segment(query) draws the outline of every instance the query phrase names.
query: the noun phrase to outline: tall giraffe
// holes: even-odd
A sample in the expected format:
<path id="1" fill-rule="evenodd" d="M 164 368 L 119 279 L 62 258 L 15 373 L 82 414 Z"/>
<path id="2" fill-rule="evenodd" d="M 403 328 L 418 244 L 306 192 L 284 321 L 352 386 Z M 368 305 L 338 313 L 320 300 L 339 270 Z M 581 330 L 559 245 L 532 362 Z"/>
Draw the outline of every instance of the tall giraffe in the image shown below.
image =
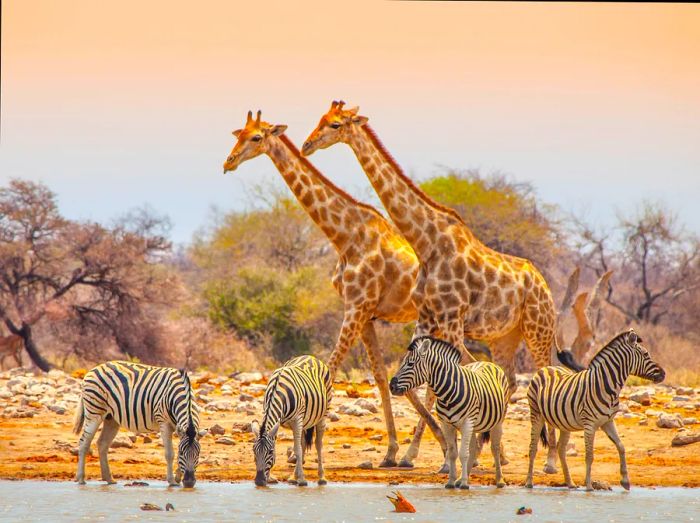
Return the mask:
<path id="1" fill-rule="evenodd" d="M 419 274 L 413 297 L 419 317 L 414 336 L 440 334 L 450 343 L 460 348 L 465 358 L 464 336 L 483 341 L 489 345 L 494 361 L 504 367 L 512 392 L 516 389 L 514 355 L 520 342 L 524 339 L 538 367 L 550 365 L 550 351 L 555 347 L 556 311 L 551 293 L 542 275 L 529 260 L 497 252 L 480 242 L 457 212 L 432 200 L 407 177 L 368 124 L 368 118 L 358 115 L 358 108 L 344 109 L 344 102 L 333 102 L 330 109 L 322 118 L 303 146 L 302 153 L 307 156 L 318 150 L 340 142 L 350 146 L 394 223 L 414 250 L 420 262 Z M 400 465 L 410 466 L 417 455 L 424 425 L 422 417 L 412 442 Z M 550 450 L 545 471 L 556 471 L 556 452 Z M 560 351 L 560 359 L 573 368 L 580 369 L 569 353 Z M 428 408 L 432 407 L 434 396 L 428 400 Z"/>
<path id="2" fill-rule="evenodd" d="M 410 299 L 418 271 L 418 261 L 412 249 L 395 227 L 372 206 L 359 202 L 336 186 L 316 169 L 298 150 L 284 133 L 287 125 L 272 125 L 261 120 L 259 110 L 255 120 L 249 111 L 245 127 L 232 133 L 238 139 L 224 165 L 224 173 L 235 170 L 241 163 L 263 154 L 268 155 L 301 205 L 332 243 L 339 256 L 332 279 L 333 285 L 344 301 L 344 317 L 338 340 L 328 363 L 332 377 L 359 336 L 364 344 L 381 397 L 389 441 L 387 453 L 380 466 L 384 467 L 395 466 L 398 445 L 383 354 L 377 339 L 373 320 L 378 319 L 398 323 L 406 323 L 417 319 L 417 312 Z M 444 450 L 445 443 L 437 422 L 433 421 L 430 426 Z M 424 406 L 417 401 L 415 407 L 427 413 Z"/>

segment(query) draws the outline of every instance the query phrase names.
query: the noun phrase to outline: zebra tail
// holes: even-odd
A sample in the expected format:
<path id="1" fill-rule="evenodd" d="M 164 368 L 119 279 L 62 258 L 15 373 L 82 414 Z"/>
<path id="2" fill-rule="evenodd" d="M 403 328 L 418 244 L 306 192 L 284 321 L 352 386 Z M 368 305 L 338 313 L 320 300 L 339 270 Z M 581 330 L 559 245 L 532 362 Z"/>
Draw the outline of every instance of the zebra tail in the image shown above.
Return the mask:
<path id="1" fill-rule="evenodd" d="M 544 447 L 547 448 L 549 447 L 549 442 L 548 442 L 546 426 L 543 426 L 540 432 L 540 439 Z"/>
<path id="2" fill-rule="evenodd" d="M 312 447 L 313 441 L 314 431 L 314 427 L 311 427 L 305 431 L 304 438 L 304 450 L 306 451 Z"/>
<path id="3" fill-rule="evenodd" d="M 84 410 L 84 406 L 81 397 L 81 399 L 77 406 L 75 415 L 74 420 L 73 432 L 76 434 L 80 434 L 83 426 L 85 417 Z"/>
<path id="4" fill-rule="evenodd" d="M 482 432 L 480 436 L 482 445 L 488 443 L 490 439 L 490 431 L 484 431 L 486 432 Z"/>

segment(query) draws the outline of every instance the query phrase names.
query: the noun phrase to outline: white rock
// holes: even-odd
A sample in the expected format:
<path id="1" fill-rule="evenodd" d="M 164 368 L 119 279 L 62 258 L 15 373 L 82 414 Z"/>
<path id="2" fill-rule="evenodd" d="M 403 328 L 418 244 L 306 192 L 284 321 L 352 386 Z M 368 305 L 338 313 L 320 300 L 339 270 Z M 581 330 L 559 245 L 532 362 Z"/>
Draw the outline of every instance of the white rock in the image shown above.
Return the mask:
<path id="1" fill-rule="evenodd" d="M 355 404 L 365 410 L 373 413 L 377 413 L 378 409 L 375 403 L 365 398 L 360 398 L 355 401 Z"/>
<path id="2" fill-rule="evenodd" d="M 258 372 L 243 372 L 238 374 L 233 378 L 241 382 L 247 382 L 247 383 L 259 381 L 263 379 L 262 373 Z"/>
<path id="3" fill-rule="evenodd" d="M 132 441 L 127 435 L 123 434 L 118 434 L 113 441 L 110 446 L 110 448 L 126 448 L 130 449 L 134 446 Z"/>
<path id="4" fill-rule="evenodd" d="M 657 427 L 662 428 L 681 428 L 683 425 L 683 419 L 677 414 L 671 414 L 661 413 L 656 423 Z"/>

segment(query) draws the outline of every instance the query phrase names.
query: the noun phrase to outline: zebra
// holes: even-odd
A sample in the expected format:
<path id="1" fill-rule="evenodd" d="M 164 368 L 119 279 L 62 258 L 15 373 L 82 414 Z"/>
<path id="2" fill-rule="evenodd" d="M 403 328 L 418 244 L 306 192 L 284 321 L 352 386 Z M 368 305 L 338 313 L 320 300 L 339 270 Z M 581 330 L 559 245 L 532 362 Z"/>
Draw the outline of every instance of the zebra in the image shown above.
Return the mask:
<path id="1" fill-rule="evenodd" d="M 193 399 L 190 381 L 186 371 L 172 368 L 150 366 L 123 361 L 111 361 L 94 367 L 83 378 L 81 399 L 76 412 L 73 432 L 78 434 L 83 431 L 79 441 L 79 456 L 77 478 L 78 484 L 85 484 L 85 456 L 100 425 L 104 422 L 98 443 L 102 480 L 110 484 L 115 483 L 110 472 L 107 453 L 110 445 L 121 426 L 135 433 L 160 430 L 167 464 L 167 481 L 170 486 L 178 486 L 181 480 L 185 488 L 192 488 L 196 483 L 195 473 L 199 459 L 200 449 L 198 428 L 199 424 L 198 406 Z M 176 476 L 173 475 L 173 453 L 172 437 L 174 430 L 179 434 L 178 463 Z"/>
<path id="2" fill-rule="evenodd" d="M 491 440 L 491 448 L 495 463 L 497 488 L 505 487 L 501 470 L 500 443 L 502 435 L 502 426 L 506 413 L 509 395 L 509 384 L 505 372 L 497 365 L 490 362 L 478 362 L 460 366 L 461 354 L 457 348 L 445 341 L 429 336 L 421 336 L 413 340 L 397 373 L 390 381 L 391 392 L 395 395 L 402 395 L 426 382 L 437 398 L 436 408 L 447 443 L 447 457 L 449 472 L 446 488 L 469 489 L 469 477 L 477 452 L 477 433 L 481 434 L 481 442 Z M 461 478 L 456 482 L 457 430 L 461 431 L 462 437 L 459 453 L 462 470 Z"/>
<path id="3" fill-rule="evenodd" d="M 531 437 L 529 453 L 529 467 L 525 487 L 533 487 L 533 468 L 540 436 L 545 446 L 549 443 L 543 429 L 545 422 L 552 424 L 561 431 L 557 449 L 566 483 L 569 488 L 578 488 L 572 481 L 566 461 L 566 447 L 571 431 L 584 430 L 586 454 L 586 490 L 592 490 L 591 469 L 593 458 L 595 432 L 600 427 L 615 445 L 619 454 L 621 479 L 620 483 L 624 489 L 629 490 L 630 486 L 624 447 L 618 435 L 614 419 L 619 407 L 619 393 L 630 374 L 659 383 L 665 378 L 665 371 L 651 358 L 640 337 L 631 329 L 616 336 L 599 350 L 590 362 L 588 369 L 575 373 L 562 367 L 546 367 L 539 370 L 532 379 L 528 391 L 528 399 L 531 415 Z"/>
<path id="4" fill-rule="evenodd" d="M 330 372 L 327 365 L 313 356 L 303 355 L 290 360 L 272 374 L 264 395 L 263 414 L 262 422 L 253 421 L 250 428 L 254 435 L 253 449 L 256 467 L 255 485 L 265 487 L 270 480 L 270 471 L 275 462 L 275 442 L 280 425 L 292 429 L 294 437 L 294 455 L 296 456 L 295 479 L 289 482 L 300 486 L 306 486 L 308 482 L 304 479 L 303 466 L 304 451 L 312 446 L 315 429 L 316 437 L 315 445 L 318 458 L 318 484 L 323 486 L 327 483 L 325 479 L 322 456 L 322 440 L 325 427 L 325 418 L 332 395 L 332 382 Z M 305 437 L 302 445 L 302 431 Z"/>

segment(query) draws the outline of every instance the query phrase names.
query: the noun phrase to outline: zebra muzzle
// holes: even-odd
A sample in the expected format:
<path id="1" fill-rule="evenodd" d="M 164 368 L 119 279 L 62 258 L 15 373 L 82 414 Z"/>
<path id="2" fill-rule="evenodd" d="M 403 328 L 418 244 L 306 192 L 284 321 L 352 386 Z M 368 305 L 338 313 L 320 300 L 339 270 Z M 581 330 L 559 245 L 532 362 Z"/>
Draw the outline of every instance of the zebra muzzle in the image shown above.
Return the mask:
<path id="1" fill-rule="evenodd" d="M 405 390 L 401 387 L 399 386 L 398 381 L 394 376 L 390 381 L 389 388 L 390 386 L 390 392 L 394 395 L 395 395 L 399 396 L 404 394 Z"/>
<path id="2" fill-rule="evenodd" d="M 264 471 L 258 471 L 256 472 L 255 481 L 255 485 L 261 487 L 263 487 L 267 485 L 267 481 L 266 476 Z"/>

